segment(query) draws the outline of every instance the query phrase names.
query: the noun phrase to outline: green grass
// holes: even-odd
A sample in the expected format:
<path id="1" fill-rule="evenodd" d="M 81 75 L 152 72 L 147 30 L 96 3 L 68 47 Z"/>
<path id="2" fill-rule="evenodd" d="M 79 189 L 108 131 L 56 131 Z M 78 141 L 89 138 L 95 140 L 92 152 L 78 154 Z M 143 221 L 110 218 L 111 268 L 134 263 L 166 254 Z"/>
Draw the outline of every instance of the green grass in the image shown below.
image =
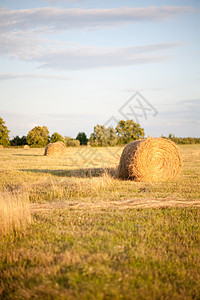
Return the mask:
<path id="1" fill-rule="evenodd" d="M 0 149 L 0 192 L 28 193 L 31 202 L 32 222 L 22 233 L 12 233 L 0 238 L 0 299 L 142 299 L 200 299 L 200 258 L 199 254 L 200 242 L 200 211 L 193 201 L 200 201 L 199 185 L 200 181 L 200 145 L 195 145 L 179 146 L 183 157 L 183 169 L 178 181 L 163 183 L 141 183 L 130 181 L 120 181 L 113 177 L 114 171 L 119 159 L 117 155 L 110 155 L 117 149 L 109 148 L 109 153 L 106 148 L 88 148 L 92 156 L 86 163 L 80 156 L 77 160 L 76 148 L 67 148 L 67 158 L 51 158 L 43 156 L 44 149 Z M 149 199 L 160 200 L 158 208 L 145 208 L 145 204 Z M 143 205 L 134 208 L 134 200 Z M 176 207 L 179 202 L 184 203 L 183 207 Z M 165 207 L 168 203 L 172 203 L 171 207 Z M 99 155 L 95 156 L 94 151 L 98 151 Z M 184 207 L 187 202 L 190 207 Z"/>

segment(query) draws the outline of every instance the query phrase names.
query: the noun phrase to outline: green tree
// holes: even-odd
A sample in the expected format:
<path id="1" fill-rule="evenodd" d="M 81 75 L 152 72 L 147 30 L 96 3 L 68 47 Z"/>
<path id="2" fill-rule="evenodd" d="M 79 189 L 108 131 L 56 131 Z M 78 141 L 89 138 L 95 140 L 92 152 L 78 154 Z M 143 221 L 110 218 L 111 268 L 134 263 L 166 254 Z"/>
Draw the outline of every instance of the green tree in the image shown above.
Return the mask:
<path id="1" fill-rule="evenodd" d="M 76 138 L 76 140 L 79 140 L 80 141 L 80 145 L 87 145 L 88 139 L 85 133 L 83 132 L 79 132 Z"/>
<path id="2" fill-rule="evenodd" d="M 98 123 L 94 128 L 94 133 L 91 134 L 90 139 L 90 144 L 94 146 L 113 146 L 117 144 L 117 139 L 118 139 L 115 131 L 114 128 L 110 127 L 106 128 L 104 125 L 100 125 Z"/>
<path id="3" fill-rule="evenodd" d="M 118 139 L 115 129 L 112 127 L 108 127 L 107 130 L 106 135 L 107 133 L 107 145 L 112 146 L 113 146 L 117 145 Z"/>
<path id="4" fill-rule="evenodd" d="M 95 135 L 93 132 L 90 136 L 89 141 L 90 145 L 93 146 L 95 145 Z"/>
<path id="5" fill-rule="evenodd" d="M 26 145 L 27 141 L 26 143 L 26 136 L 22 136 L 21 139 L 18 135 L 16 136 L 11 140 L 10 139 L 10 144 L 13 146 L 19 146 Z"/>
<path id="6" fill-rule="evenodd" d="M 65 140 L 63 136 L 56 132 L 54 133 L 53 133 L 50 140 L 52 144 L 53 143 L 59 141 L 61 141 L 65 143 Z"/>
<path id="7" fill-rule="evenodd" d="M 92 134 L 91 135 L 90 141 L 91 145 L 100 146 L 106 146 L 107 144 L 107 131 L 104 125 L 101 125 L 97 124 L 94 128 L 94 133 Z"/>
<path id="8" fill-rule="evenodd" d="M 0 144 L 5 147 L 9 145 L 10 145 L 9 136 L 9 132 L 10 132 L 5 124 L 5 122 L 1 117 L 0 120 Z"/>
<path id="9" fill-rule="evenodd" d="M 125 121 L 124 120 L 120 120 L 116 128 L 116 131 L 118 135 L 120 143 L 125 144 L 135 140 L 138 140 L 144 138 L 145 135 L 143 127 L 142 129 L 139 124 L 134 122 L 133 120 L 129 120 Z"/>
<path id="10" fill-rule="evenodd" d="M 41 126 L 43 127 L 37 126 L 30 130 L 27 136 L 27 141 L 28 145 L 35 147 L 42 147 L 46 146 L 49 141 L 49 132 L 46 126 Z"/>

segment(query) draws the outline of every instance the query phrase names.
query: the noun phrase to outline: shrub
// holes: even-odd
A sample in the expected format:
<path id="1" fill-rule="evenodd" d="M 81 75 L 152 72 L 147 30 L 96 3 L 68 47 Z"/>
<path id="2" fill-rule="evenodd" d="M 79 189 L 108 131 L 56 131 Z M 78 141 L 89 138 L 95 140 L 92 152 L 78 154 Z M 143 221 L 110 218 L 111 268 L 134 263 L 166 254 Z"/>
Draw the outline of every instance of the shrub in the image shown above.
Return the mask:
<path id="1" fill-rule="evenodd" d="M 175 137 L 175 135 L 170 133 L 168 137 L 166 137 L 162 135 L 161 137 L 168 139 L 169 139 L 177 144 L 199 144 L 200 142 L 200 138 L 187 137 L 185 138 L 179 137 Z"/>
<path id="2" fill-rule="evenodd" d="M 66 146 L 76 147 L 80 146 L 80 141 L 75 139 L 73 139 L 69 137 L 65 137 L 65 142 Z"/>

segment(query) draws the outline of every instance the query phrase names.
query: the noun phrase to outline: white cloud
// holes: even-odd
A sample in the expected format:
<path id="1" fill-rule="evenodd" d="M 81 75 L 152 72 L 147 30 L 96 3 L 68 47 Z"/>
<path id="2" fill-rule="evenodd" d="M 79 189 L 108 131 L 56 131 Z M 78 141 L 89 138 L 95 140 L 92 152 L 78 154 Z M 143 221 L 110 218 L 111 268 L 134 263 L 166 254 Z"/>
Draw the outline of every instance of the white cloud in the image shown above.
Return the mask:
<path id="1" fill-rule="evenodd" d="M 4 73 L 0 74 L 0 81 L 15 79 L 46 79 L 67 80 L 71 79 L 70 77 L 57 75 L 38 74 L 27 74 L 9 73 Z"/>
<path id="2" fill-rule="evenodd" d="M 0 32 L 7 32 L 15 30 L 21 30 L 26 31 L 30 30 L 48 31 L 76 29 L 94 29 L 125 25 L 131 24 L 140 21 L 158 21 L 167 20 L 170 18 L 176 17 L 190 13 L 194 13 L 195 9 L 193 7 L 181 6 L 165 6 L 161 7 L 144 7 L 134 8 L 126 7 L 106 9 L 81 9 L 77 8 L 73 9 L 65 9 L 54 7 L 35 8 L 29 9 L 9 10 L 6 8 L 0 8 Z"/>
<path id="3" fill-rule="evenodd" d="M 153 54 L 154 52 L 158 52 L 170 49 L 176 47 L 180 45 L 179 43 L 159 43 L 161 44 L 147 45 L 137 47 L 115 48 L 111 49 L 90 47 L 86 47 L 76 48 L 50 52 L 45 54 L 41 53 L 38 54 L 37 59 L 41 63 L 41 67 L 46 68 L 51 68 L 69 70 L 78 70 L 111 67 L 127 66 L 139 64 L 155 63 L 158 62 L 163 61 L 169 58 L 169 56 L 157 54 L 158 55 Z"/>
<path id="4" fill-rule="evenodd" d="M 169 50 L 182 45 L 180 43 L 170 42 L 132 47 L 116 48 L 101 48 L 77 45 L 72 43 L 55 41 L 46 38 L 42 39 L 39 34 L 20 31 L 21 32 L 6 34 L 0 34 L 0 44 L 2 45 L 0 49 L 0 54 L 27 61 L 34 61 L 40 64 L 40 67 L 61 70 L 77 70 L 101 68 L 107 67 L 126 66 L 138 64 L 142 64 L 159 62 L 168 59 L 170 55 L 163 55 L 163 51 Z"/>
<path id="5" fill-rule="evenodd" d="M 163 20 L 184 14 L 193 12 L 193 8 L 189 7 L 175 7 L 166 6 L 162 7 L 132 8 L 127 7 L 108 9 L 63 9 L 55 7 L 35 8 L 31 9 L 9 10 L 6 8 L 0 8 L 0 55 L 3 55 L 22 60 L 36 62 L 43 68 L 50 68 L 60 70 L 78 70 L 122 66 L 129 66 L 137 64 L 141 64 L 154 63 L 170 59 L 170 54 L 163 54 L 163 51 L 169 50 L 181 45 L 180 43 L 170 42 L 139 46 L 135 47 L 115 48 L 101 48 L 85 46 L 81 46 L 71 42 L 66 42 L 54 40 L 43 36 L 43 34 L 52 33 L 59 31 L 71 29 L 82 29 L 91 28 L 95 29 L 123 25 L 145 20 L 153 21 L 158 20 Z"/>

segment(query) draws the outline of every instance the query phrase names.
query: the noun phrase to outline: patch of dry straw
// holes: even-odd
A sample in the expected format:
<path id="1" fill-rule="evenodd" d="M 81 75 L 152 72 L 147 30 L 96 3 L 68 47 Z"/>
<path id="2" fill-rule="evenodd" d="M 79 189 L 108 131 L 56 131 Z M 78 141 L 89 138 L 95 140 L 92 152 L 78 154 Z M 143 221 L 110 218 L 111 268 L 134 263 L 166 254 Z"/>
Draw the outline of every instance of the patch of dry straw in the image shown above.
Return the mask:
<path id="1" fill-rule="evenodd" d="M 65 143 L 61 141 L 56 141 L 58 142 L 54 142 L 61 145 L 65 148 L 66 148 L 66 144 Z"/>
<path id="2" fill-rule="evenodd" d="M 175 143 L 169 140 L 162 138 L 146 138 L 148 139 L 135 141 L 128 144 L 124 149 L 121 156 L 117 174 L 118 178 L 123 179 L 132 179 L 138 181 L 154 182 L 167 181 L 172 179 L 176 177 L 179 173 L 181 169 L 182 165 L 182 161 L 180 155 L 179 150 Z"/>
<path id="3" fill-rule="evenodd" d="M 55 143 L 50 143 L 46 146 L 44 155 L 49 156 L 61 156 L 65 154 L 65 147 L 61 144 L 57 142 Z"/>
<path id="4" fill-rule="evenodd" d="M 29 224 L 31 223 L 31 216 L 30 209 L 29 198 L 27 194 L 15 194 L 7 192 L 5 193 L 0 194 L 0 234 L 3 235 L 7 234 L 11 232 L 20 230 L 21 231 Z"/>

